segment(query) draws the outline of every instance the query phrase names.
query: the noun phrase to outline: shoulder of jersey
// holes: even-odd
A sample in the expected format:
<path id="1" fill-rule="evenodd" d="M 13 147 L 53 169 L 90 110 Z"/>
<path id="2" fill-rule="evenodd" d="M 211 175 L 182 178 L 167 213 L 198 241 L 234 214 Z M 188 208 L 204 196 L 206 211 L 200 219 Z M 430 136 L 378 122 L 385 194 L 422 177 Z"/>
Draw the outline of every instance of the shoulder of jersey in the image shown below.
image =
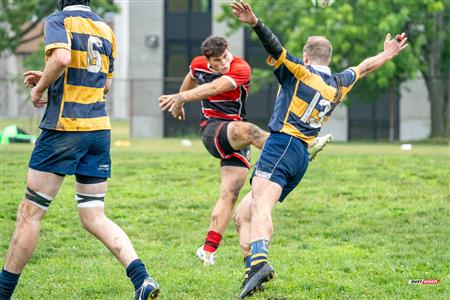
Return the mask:
<path id="1" fill-rule="evenodd" d="M 65 16 L 62 11 L 56 11 L 51 14 L 47 16 L 45 20 L 59 18 L 64 18 Z"/>
<path id="2" fill-rule="evenodd" d="M 250 68 L 250 67 L 246 60 L 240 57 L 236 56 L 234 56 L 233 61 L 233 65 L 239 66 L 241 67 L 245 67 L 243 66 Z"/>
<path id="3" fill-rule="evenodd" d="M 207 61 L 205 57 L 203 56 L 197 56 L 192 60 L 191 65 L 193 67 L 206 67 L 207 65 Z"/>

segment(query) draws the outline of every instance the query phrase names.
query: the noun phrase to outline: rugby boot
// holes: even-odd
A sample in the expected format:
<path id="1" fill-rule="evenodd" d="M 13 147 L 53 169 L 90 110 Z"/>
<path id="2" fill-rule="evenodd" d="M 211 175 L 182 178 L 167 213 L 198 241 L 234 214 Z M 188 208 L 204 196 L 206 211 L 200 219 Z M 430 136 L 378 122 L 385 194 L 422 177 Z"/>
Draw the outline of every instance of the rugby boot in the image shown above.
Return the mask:
<path id="1" fill-rule="evenodd" d="M 316 157 L 319 152 L 323 150 L 328 143 L 332 140 L 332 134 L 327 134 L 325 135 L 317 138 L 315 143 L 309 148 L 309 161 L 311 161 Z"/>
<path id="2" fill-rule="evenodd" d="M 258 269 L 250 271 L 249 276 L 245 285 L 239 296 L 241 298 L 245 298 L 250 296 L 254 293 L 262 290 L 262 284 L 272 279 L 275 271 L 273 267 L 268 263 L 264 261 Z"/>
<path id="3" fill-rule="evenodd" d="M 153 279 L 149 276 L 144 280 L 144 281 L 140 288 L 135 291 L 135 295 L 134 299 L 137 300 L 142 300 L 153 299 L 157 297 L 159 293 L 160 289 L 158 283 Z"/>
<path id="4" fill-rule="evenodd" d="M 196 257 L 201 261 L 202 261 L 205 266 L 215 265 L 215 257 L 216 256 L 215 252 L 209 252 L 204 250 L 202 245 L 196 252 Z"/>

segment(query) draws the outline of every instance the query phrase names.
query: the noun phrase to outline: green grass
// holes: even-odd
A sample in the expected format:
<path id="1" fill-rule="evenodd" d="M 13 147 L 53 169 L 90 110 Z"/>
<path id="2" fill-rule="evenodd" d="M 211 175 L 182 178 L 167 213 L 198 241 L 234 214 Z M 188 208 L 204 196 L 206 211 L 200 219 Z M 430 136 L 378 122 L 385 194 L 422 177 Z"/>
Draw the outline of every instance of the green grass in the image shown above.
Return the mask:
<path id="1" fill-rule="evenodd" d="M 365 298 L 388 299 L 449 299 L 449 148 L 444 145 L 417 144 L 408 152 L 401 151 L 398 144 L 331 144 L 311 165 L 299 187 L 274 212 L 275 231 L 269 254 L 277 276 L 256 299 L 358 299 Z M 204 267 L 194 258 L 194 253 L 201 243 L 209 223 L 209 215 L 219 192 L 219 162 L 207 154 L 199 140 L 194 140 L 191 148 L 181 147 L 178 139 L 160 140 L 131 140 L 131 147 L 112 147 L 113 173 L 106 199 L 107 214 L 127 232 L 137 251 L 162 288 L 161 299 L 236 299 L 240 291 L 243 267 L 236 235 L 230 224 L 218 253 L 218 263 L 209 269 Z M 131 299 L 132 288 L 121 266 L 98 241 L 84 231 L 79 223 L 74 200 L 74 178 L 68 177 L 42 223 L 41 237 L 35 254 L 25 269 L 15 295 L 16 299 Z M 1 148 L 0 260 L 2 265 L 15 223 L 15 211 L 23 194 L 31 145 L 9 145 Z M 439 285 L 409 285 L 409 279 L 440 279 Z M 126 138 L 126 130 L 119 126 L 119 131 L 113 132 L 114 141 Z M 250 189 L 247 183 L 241 196 Z M 254 150 L 253 161 L 260 155 Z"/>

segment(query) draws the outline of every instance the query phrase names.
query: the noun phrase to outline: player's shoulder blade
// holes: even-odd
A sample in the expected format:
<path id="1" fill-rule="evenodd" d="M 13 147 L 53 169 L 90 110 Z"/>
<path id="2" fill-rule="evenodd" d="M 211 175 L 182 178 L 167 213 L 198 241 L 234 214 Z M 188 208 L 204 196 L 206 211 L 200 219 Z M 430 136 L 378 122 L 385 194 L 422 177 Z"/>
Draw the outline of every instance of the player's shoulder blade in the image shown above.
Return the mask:
<path id="1" fill-rule="evenodd" d="M 64 23 L 69 32 L 79 34 L 92 36 L 96 36 L 103 39 L 108 41 L 109 43 L 113 43 L 114 39 L 114 34 L 110 26 L 100 17 L 94 13 L 90 11 L 70 11 L 66 16 Z"/>

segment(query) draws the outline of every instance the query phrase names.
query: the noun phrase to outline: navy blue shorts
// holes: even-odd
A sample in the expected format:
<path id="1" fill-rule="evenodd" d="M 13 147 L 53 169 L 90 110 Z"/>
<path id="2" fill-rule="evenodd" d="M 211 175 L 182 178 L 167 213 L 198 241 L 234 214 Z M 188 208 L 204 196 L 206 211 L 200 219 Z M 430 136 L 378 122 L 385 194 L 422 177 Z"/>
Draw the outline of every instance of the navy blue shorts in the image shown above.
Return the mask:
<path id="1" fill-rule="evenodd" d="M 29 167 L 35 170 L 53 173 L 60 175 L 70 175 L 77 174 L 91 177 L 108 178 L 111 176 L 110 143 L 110 130 L 104 130 L 85 132 L 70 132 L 50 130 L 43 129 L 37 140 L 29 162 Z"/>
<path id="2" fill-rule="evenodd" d="M 307 169 L 309 161 L 308 148 L 307 144 L 295 137 L 282 133 L 272 132 L 265 144 L 259 159 L 255 166 L 251 179 L 252 180 L 254 176 L 265 178 L 281 186 L 282 188 L 282 193 L 279 200 L 281 203 L 285 198 L 299 183 L 303 177 Z"/>

